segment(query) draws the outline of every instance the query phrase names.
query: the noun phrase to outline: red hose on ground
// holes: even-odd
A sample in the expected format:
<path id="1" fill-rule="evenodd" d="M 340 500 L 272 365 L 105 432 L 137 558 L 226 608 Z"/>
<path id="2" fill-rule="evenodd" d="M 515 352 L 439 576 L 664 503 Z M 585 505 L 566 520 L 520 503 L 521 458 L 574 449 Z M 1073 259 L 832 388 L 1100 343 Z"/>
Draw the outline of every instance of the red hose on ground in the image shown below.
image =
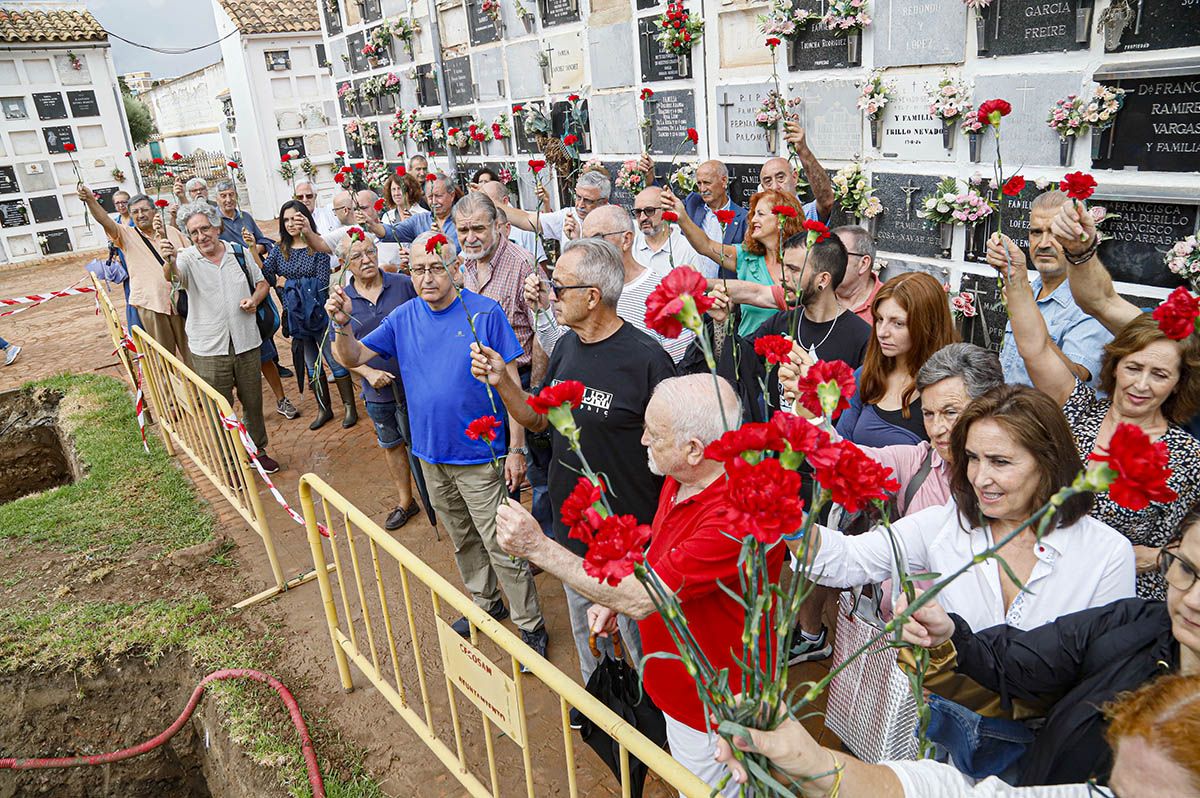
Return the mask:
<path id="1" fill-rule="evenodd" d="M 162 745 L 174 736 L 189 719 L 199 702 L 208 684 L 214 681 L 245 678 L 267 684 L 277 692 L 287 707 L 300 738 L 303 756 L 305 760 L 314 798 L 325 798 L 325 792 L 314 748 L 298 705 L 288 688 L 272 676 L 257 670 L 247 669 L 223 669 L 205 676 L 196 687 L 183 712 L 172 725 L 155 737 L 138 745 L 118 751 L 90 756 L 55 758 L 0 758 L 0 769 L 47 769 L 106 764 L 117 762 L 144 754 Z"/>

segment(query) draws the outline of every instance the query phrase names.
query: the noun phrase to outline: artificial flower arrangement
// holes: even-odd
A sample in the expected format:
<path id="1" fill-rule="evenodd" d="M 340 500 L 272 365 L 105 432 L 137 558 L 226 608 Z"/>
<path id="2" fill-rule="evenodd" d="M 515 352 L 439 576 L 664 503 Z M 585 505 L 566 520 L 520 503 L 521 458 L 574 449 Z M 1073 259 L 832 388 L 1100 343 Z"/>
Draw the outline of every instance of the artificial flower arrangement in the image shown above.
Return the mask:
<path id="1" fill-rule="evenodd" d="M 924 199 L 918 213 L 920 217 L 937 224 L 973 224 L 992 214 L 994 210 L 986 198 L 972 185 L 964 191 L 960 191 L 957 181 L 952 177 L 946 177 L 939 183 L 932 194 Z"/>
<path id="2" fill-rule="evenodd" d="M 670 183 L 676 186 L 687 195 L 696 190 L 696 176 L 698 165 L 694 162 L 683 162 L 671 172 L 668 179 Z"/>
<path id="3" fill-rule="evenodd" d="M 669 2 L 666 10 L 658 19 L 659 30 L 657 38 L 664 50 L 676 55 L 686 55 L 702 36 L 704 25 L 703 20 L 690 14 L 682 2 Z"/>
<path id="4" fill-rule="evenodd" d="M 636 194 L 646 188 L 645 174 L 639 168 L 637 159 L 631 159 L 623 162 L 614 182 L 617 188 Z"/>
<path id="5" fill-rule="evenodd" d="M 399 17 L 392 25 L 391 31 L 393 36 L 401 40 L 409 57 L 413 57 L 414 47 L 413 42 L 415 38 L 420 32 L 421 28 L 419 22 L 414 19 Z"/>
<path id="6" fill-rule="evenodd" d="M 1169 270 L 1174 274 L 1185 280 L 1195 289 L 1200 282 L 1200 246 L 1195 235 L 1191 235 L 1175 243 L 1165 256 L 1165 262 Z"/>
<path id="7" fill-rule="evenodd" d="M 857 107 L 864 112 L 870 121 L 879 119 L 888 103 L 894 95 L 895 84 L 884 80 L 884 70 L 875 68 L 865 79 L 860 86 L 860 93 L 857 103 Z"/>
<path id="8" fill-rule="evenodd" d="M 838 170 L 832 180 L 835 199 L 847 214 L 862 219 L 870 219 L 878 215 L 883 209 L 881 202 L 874 194 L 868 178 L 857 160 Z"/>
<path id="9" fill-rule="evenodd" d="M 802 98 L 786 98 L 778 89 L 770 89 L 755 114 L 755 121 L 758 126 L 768 130 L 774 130 L 781 121 L 798 121 L 798 115 L 792 110 L 802 103 Z"/>
<path id="10" fill-rule="evenodd" d="M 490 125 L 491 136 L 493 140 L 500 141 L 507 139 L 512 135 L 512 129 L 508 114 L 501 112 L 492 121 Z"/>
<path id="11" fill-rule="evenodd" d="M 401 80 L 395 73 L 390 72 L 380 78 L 381 82 L 381 94 L 396 94 L 400 93 L 402 85 Z"/>
<path id="12" fill-rule="evenodd" d="M 358 98 L 358 94 L 356 89 L 353 84 L 347 81 L 339 85 L 337 92 L 338 98 L 345 101 L 349 105 L 353 104 Z"/>
<path id="13" fill-rule="evenodd" d="M 481 11 L 491 19 L 494 24 L 498 27 L 502 26 L 501 8 L 498 0 L 482 0 L 481 7 Z"/>
<path id="14" fill-rule="evenodd" d="M 794 0 L 773 0 L 767 14 L 758 15 L 759 30 L 768 37 L 780 37 L 793 40 L 803 32 L 810 21 L 819 18 L 817 14 L 797 9 Z"/>
<path id="15" fill-rule="evenodd" d="M 831 31 L 845 33 L 856 30 L 860 30 L 871 24 L 872 20 L 869 14 L 869 8 L 866 0 L 829 0 L 825 13 L 821 20 L 825 28 Z"/>
<path id="16" fill-rule="evenodd" d="M 1084 106 L 1081 113 L 1084 121 L 1095 130 L 1103 130 L 1109 128 L 1115 123 L 1117 114 L 1122 107 L 1125 100 L 1126 90 L 1119 88 L 1102 85 L 1097 85 L 1091 97 Z"/>
<path id="17" fill-rule="evenodd" d="M 376 27 L 370 31 L 368 40 L 374 47 L 377 53 L 381 53 L 387 50 L 391 44 L 393 37 L 393 28 L 387 24 L 383 24 Z"/>
<path id="18" fill-rule="evenodd" d="M 928 94 L 929 114 L 943 121 L 943 125 L 952 125 L 957 121 L 969 116 L 972 108 L 969 98 L 971 91 L 971 86 L 946 74 L 935 87 L 930 88 Z"/>
<path id="19" fill-rule="evenodd" d="M 461 151 L 467 149 L 471 142 L 469 135 L 466 131 L 457 127 L 451 127 L 445 130 L 445 139 L 448 146 Z"/>
<path id="20" fill-rule="evenodd" d="M 367 122 L 361 119 L 352 119 L 346 125 L 345 131 L 348 138 L 360 145 L 373 145 L 378 143 L 378 128 L 373 124 Z"/>
<path id="21" fill-rule="evenodd" d="M 1073 136 L 1078 136 L 1087 131 L 1089 126 L 1085 120 L 1083 111 L 1084 105 L 1083 101 L 1077 94 L 1070 94 L 1056 101 L 1048 113 L 1046 122 L 1059 136 L 1063 140 Z"/>
<path id="22" fill-rule="evenodd" d="M 397 110 L 392 120 L 389 125 L 389 133 L 392 137 L 394 141 L 403 146 L 405 137 L 412 134 L 415 129 L 419 124 L 417 120 L 417 112 L 414 108 L 407 116 L 402 110 Z"/>

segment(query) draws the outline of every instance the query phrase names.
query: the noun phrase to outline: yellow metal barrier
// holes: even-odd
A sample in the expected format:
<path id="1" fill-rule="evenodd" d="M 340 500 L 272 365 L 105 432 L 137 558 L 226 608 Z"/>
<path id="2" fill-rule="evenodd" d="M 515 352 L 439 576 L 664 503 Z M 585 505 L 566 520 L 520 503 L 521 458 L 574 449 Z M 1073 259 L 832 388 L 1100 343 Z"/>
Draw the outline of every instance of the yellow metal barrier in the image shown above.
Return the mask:
<path id="1" fill-rule="evenodd" d="M 91 281 L 96 291 L 97 300 L 109 335 L 118 356 L 132 385 L 136 386 L 138 382 L 136 367 L 133 361 L 133 354 L 123 347 L 124 333 L 124 323 L 121 315 L 117 312 L 105 287 L 106 283 L 98 279 L 94 273 L 90 273 Z"/>
<path id="2" fill-rule="evenodd" d="M 501 794 L 496 757 L 518 757 L 517 751 L 496 752 L 496 730 L 516 744 L 524 776 L 524 793 L 535 796 L 535 774 L 543 778 L 542 794 L 559 793 L 562 785 L 545 783 L 551 763 L 542 760 L 533 769 L 527 716 L 525 679 L 531 675 L 556 695 L 565 757 L 567 796 L 579 796 L 574 739 L 569 724 L 569 710 L 575 707 L 620 744 L 621 795 L 630 796 L 629 756 L 636 756 L 674 790 L 690 798 L 708 798 L 709 787 L 488 614 L 320 478 L 310 473 L 300 479 L 300 500 L 342 687 L 352 690 L 351 661 L 473 797 L 496 798 Z M 455 696 L 464 697 L 480 711 L 483 733 L 474 737 L 465 726 Z M 471 621 L 470 643 L 459 637 L 442 617 L 442 607 Z M 435 721 L 435 704 L 442 701 L 431 692 L 437 676 L 428 671 L 439 665 L 446 689 L 445 714 Z M 427 663 L 421 647 L 431 642 L 418 628 L 427 629 L 432 615 L 439 655 Z M 485 645 L 510 661 L 508 669 L 501 668 L 481 648 L 480 634 Z M 392 607 L 402 605 L 408 634 L 392 620 Z M 317 518 L 314 493 L 322 500 L 323 521 Z M 322 521 L 331 536 L 324 540 L 316 527 Z M 326 561 L 326 545 L 333 556 L 332 568 Z M 429 592 L 429 603 L 424 602 L 422 587 Z M 415 671 L 417 696 L 411 695 Z M 486 751 L 477 751 L 480 736 Z"/>

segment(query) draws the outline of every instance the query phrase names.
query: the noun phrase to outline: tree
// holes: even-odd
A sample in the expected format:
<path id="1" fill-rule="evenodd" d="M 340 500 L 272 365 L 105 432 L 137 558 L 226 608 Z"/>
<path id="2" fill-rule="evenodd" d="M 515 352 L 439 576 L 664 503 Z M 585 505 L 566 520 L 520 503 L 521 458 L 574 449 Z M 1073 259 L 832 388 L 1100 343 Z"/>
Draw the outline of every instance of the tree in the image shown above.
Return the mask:
<path id="1" fill-rule="evenodd" d="M 155 123 L 147 106 L 129 94 L 123 94 L 122 97 L 134 147 L 139 147 L 147 143 L 153 135 L 157 133 Z"/>

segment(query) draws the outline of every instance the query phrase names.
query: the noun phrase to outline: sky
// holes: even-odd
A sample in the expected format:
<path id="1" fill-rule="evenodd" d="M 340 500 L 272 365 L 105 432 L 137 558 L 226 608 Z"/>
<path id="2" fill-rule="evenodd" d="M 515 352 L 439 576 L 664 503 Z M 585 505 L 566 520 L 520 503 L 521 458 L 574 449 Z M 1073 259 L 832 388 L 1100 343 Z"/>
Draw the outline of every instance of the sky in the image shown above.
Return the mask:
<path id="1" fill-rule="evenodd" d="M 213 42 L 217 39 L 212 0 L 86 0 L 85 6 L 107 31 L 139 43 L 166 48 L 185 48 Z M 184 55 L 168 55 L 132 46 L 110 37 L 114 62 L 118 73 L 149 71 L 154 78 L 174 77 L 220 61 L 220 48 L 216 44 Z"/>

